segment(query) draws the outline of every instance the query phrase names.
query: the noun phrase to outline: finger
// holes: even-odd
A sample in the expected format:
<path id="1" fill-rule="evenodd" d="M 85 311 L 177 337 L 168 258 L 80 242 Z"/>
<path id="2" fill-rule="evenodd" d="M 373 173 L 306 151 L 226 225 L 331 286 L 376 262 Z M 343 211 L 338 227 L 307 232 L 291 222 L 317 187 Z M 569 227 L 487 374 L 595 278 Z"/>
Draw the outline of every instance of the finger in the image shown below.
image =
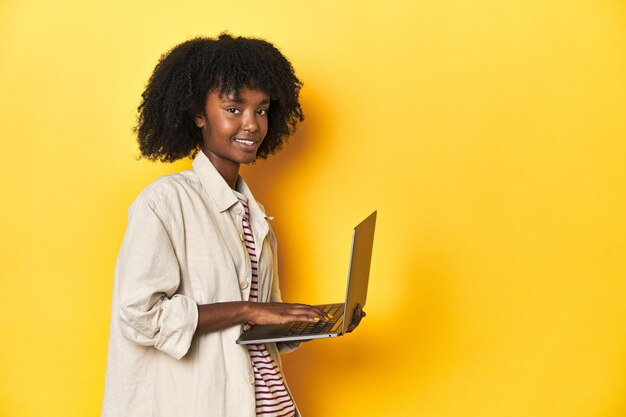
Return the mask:
<path id="1" fill-rule="evenodd" d="M 316 310 L 320 313 L 322 318 L 326 321 L 329 321 L 334 318 L 334 314 L 327 312 L 324 311 L 318 307 L 316 307 Z"/>
<path id="2" fill-rule="evenodd" d="M 353 322 L 349 325 L 348 332 L 352 332 L 360 323 L 362 319 L 366 315 L 365 311 L 362 310 L 361 305 L 357 304 L 354 315 L 352 321 Z"/>
<path id="3" fill-rule="evenodd" d="M 318 320 L 323 318 L 324 314 L 317 309 L 310 306 L 302 305 L 291 307 L 284 312 L 284 314 L 296 317 L 306 317 L 312 319 L 316 319 Z"/>
<path id="4" fill-rule="evenodd" d="M 321 309 L 317 306 L 307 305 L 303 305 L 303 307 L 309 311 L 313 311 L 322 316 L 325 315 L 325 314 L 322 309 Z"/>
<path id="5" fill-rule="evenodd" d="M 330 313 L 327 313 L 320 309 L 315 307 L 315 310 L 316 312 L 322 320 L 327 321 L 331 320 L 334 316 Z"/>
<path id="6" fill-rule="evenodd" d="M 298 314 L 293 314 L 288 317 L 289 321 L 292 322 L 319 322 L 320 318 L 315 316 Z"/>
<path id="7" fill-rule="evenodd" d="M 304 304 L 282 303 L 278 303 L 273 310 L 273 314 L 279 315 L 279 321 L 284 323 L 300 321 L 305 322 L 317 322 L 321 320 L 328 321 L 330 318 L 322 311 L 316 307 Z"/>
<path id="8" fill-rule="evenodd" d="M 317 307 L 308 305 L 299 305 L 301 306 L 298 306 L 302 308 L 301 312 L 315 318 L 319 320 L 323 320 L 327 321 L 331 319 L 333 315 L 329 315 Z"/>

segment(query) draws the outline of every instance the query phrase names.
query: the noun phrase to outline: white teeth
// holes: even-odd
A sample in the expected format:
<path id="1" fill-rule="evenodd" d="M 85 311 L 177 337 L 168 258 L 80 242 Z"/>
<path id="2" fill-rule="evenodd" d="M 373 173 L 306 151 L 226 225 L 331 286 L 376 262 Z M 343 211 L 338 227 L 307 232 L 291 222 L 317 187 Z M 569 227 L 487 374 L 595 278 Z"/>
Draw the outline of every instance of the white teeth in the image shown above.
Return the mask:
<path id="1" fill-rule="evenodd" d="M 235 139 L 235 141 L 236 141 L 243 144 L 248 145 L 253 145 L 255 142 L 256 141 L 240 139 Z"/>

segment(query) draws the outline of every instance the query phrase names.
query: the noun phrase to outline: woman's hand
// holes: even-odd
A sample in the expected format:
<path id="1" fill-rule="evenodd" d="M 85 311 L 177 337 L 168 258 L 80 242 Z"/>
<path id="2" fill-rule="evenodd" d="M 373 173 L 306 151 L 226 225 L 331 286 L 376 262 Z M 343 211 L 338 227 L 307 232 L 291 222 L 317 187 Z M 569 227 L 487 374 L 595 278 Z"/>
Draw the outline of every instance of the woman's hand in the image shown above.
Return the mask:
<path id="1" fill-rule="evenodd" d="M 327 321 L 331 318 L 319 309 L 309 305 L 302 304 L 280 303 L 274 302 L 272 303 L 250 303 L 250 309 L 249 316 L 246 321 L 252 324 L 259 324 L 263 325 L 270 324 L 285 324 L 293 322 L 316 322 L 322 320 Z"/>
<path id="2" fill-rule="evenodd" d="M 197 333 L 208 333 L 217 331 L 246 322 L 253 324 L 284 324 L 296 321 L 314 322 L 331 319 L 319 309 L 305 304 L 273 303 L 254 303 L 247 301 L 232 301 L 223 303 L 205 304 L 198 306 L 198 322 Z"/>
<path id="3" fill-rule="evenodd" d="M 220 303 L 207 304 L 198 306 L 198 320 L 197 333 L 207 333 L 222 330 L 232 326 L 246 322 L 253 324 L 284 324 L 297 321 L 310 322 L 314 322 L 331 319 L 318 308 L 303 304 L 277 303 L 239 302 L 224 302 Z"/>
<path id="4" fill-rule="evenodd" d="M 360 323 L 360 322 L 366 315 L 365 311 L 363 311 L 361 305 L 357 303 L 354 314 L 352 323 L 349 325 L 348 332 L 352 332 Z"/>

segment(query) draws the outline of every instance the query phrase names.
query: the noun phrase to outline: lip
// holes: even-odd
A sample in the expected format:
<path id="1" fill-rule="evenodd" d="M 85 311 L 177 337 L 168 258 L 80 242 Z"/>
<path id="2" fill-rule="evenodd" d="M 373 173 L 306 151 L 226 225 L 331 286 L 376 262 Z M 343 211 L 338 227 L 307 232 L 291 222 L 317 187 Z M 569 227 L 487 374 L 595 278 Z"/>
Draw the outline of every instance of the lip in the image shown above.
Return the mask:
<path id="1" fill-rule="evenodd" d="M 249 147 L 254 147 L 259 143 L 259 139 L 253 138 L 235 137 L 234 139 L 233 137 L 233 141 L 242 146 Z"/>

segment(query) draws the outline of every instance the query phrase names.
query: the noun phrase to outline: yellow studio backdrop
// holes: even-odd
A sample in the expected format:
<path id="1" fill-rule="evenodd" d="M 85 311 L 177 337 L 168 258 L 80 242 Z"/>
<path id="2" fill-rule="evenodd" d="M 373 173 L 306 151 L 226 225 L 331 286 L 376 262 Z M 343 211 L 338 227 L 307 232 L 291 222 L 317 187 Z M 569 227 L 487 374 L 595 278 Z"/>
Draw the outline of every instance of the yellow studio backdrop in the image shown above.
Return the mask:
<path id="1" fill-rule="evenodd" d="M 140 190 L 157 177 L 190 167 L 188 160 L 169 165 L 136 160 L 138 153 L 132 132 L 141 91 L 161 53 L 191 37 L 229 32 L 270 39 L 290 58 L 305 84 L 302 98 L 307 119 L 282 153 L 244 169 L 244 175 L 271 215 L 279 239 L 282 285 L 287 301 L 325 302 L 329 291 L 341 301 L 347 270 L 351 226 L 375 208 L 379 214 L 366 319 L 356 332 L 342 339 L 311 342 L 284 358 L 288 379 L 304 416 L 561 417 L 624 417 L 626 410 L 626 5 L 621 1 L 332 1 L 302 2 L 111 1 L 105 2 L 3 0 L 0 4 L 0 172 L 1 176 L 0 417 L 98 416 L 102 400 L 114 265 L 126 224 L 127 209 Z M 337 387 L 329 376 L 341 376 L 345 385 Z"/>

